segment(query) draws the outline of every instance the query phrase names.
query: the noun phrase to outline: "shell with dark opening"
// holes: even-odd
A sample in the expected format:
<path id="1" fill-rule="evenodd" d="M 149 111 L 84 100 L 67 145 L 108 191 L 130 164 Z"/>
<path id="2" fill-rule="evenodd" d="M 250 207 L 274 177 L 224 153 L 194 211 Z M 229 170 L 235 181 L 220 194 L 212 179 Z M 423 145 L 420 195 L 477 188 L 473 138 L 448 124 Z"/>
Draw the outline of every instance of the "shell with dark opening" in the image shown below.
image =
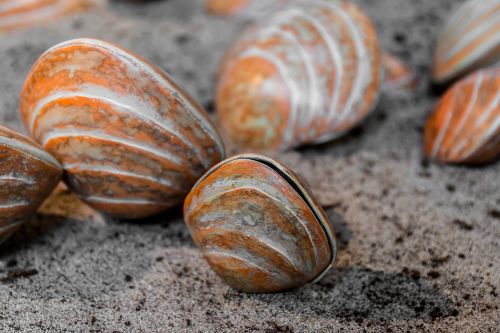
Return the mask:
<path id="1" fill-rule="evenodd" d="M 275 292 L 297 287 L 320 279 L 333 264 L 336 254 L 336 245 L 333 227 L 307 187 L 296 175 L 283 165 L 269 158 L 254 154 L 244 154 L 227 159 L 214 167 L 200 179 L 186 199 L 184 207 L 185 220 L 193 239 L 212 268 L 226 283 L 238 290 L 254 293 Z"/>

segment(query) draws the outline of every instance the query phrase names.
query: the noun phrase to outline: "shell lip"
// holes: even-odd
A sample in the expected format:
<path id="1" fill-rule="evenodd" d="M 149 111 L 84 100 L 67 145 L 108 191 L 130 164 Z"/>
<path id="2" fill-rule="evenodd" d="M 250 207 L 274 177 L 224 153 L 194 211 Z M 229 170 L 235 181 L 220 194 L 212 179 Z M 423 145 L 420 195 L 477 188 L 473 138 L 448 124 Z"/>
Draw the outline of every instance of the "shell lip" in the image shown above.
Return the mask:
<path id="1" fill-rule="evenodd" d="M 245 159 L 259 162 L 269 167 L 275 171 L 287 181 L 302 198 L 311 210 L 325 233 L 326 237 L 328 241 L 331 253 L 331 262 L 309 283 L 314 283 L 322 279 L 327 272 L 332 268 L 336 259 L 337 248 L 334 228 L 328 220 L 322 208 L 317 203 L 313 197 L 312 193 L 308 186 L 292 171 L 287 167 L 274 159 L 255 153 L 246 153 L 233 156 L 215 165 L 199 179 L 193 188 L 197 186 L 217 170 L 223 166 L 233 161 Z"/>

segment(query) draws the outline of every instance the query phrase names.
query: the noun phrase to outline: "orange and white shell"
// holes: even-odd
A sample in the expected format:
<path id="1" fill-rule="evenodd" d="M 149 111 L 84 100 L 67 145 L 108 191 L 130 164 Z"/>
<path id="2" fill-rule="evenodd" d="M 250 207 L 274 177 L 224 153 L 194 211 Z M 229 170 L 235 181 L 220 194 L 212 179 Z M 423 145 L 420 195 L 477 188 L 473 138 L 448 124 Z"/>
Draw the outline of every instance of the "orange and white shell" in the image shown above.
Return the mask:
<path id="1" fill-rule="evenodd" d="M 35 213 L 38 208 L 52 192 L 62 177 L 62 167 L 55 159 L 29 138 L 22 135 L 10 129 L 0 125 L 0 244 L 4 241 Z"/>
<path id="2" fill-rule="evenodd" d="M 403 90 L 412 91 L 416 89 L 417 83 L 416 77 L 415 73 L 411 70 L 407 64 L 397 57 L 389 53 L 383 53 L 382 58 L 382 64 L 384 71 L 384 78 L 382 86 L 382 91 Z"/>
<path id="3" fill-rule="evenodd" d="M 448 90 L 428 119 L 425 131 L 425 152 L 426 156 L 436 160 L 450 163 L 469 164 L 487 163 L 498 157 L 500 153 L 500 69 L 485 69 L 476 72 L 461 80 Z"/>
<path id="4" fill-rule="evenodd" d="M 444 83 L 455 79 L 476 69 L 500 62 L 500 0 L 470 0 L 460 6 L 448 20 L 443 31 L 438 39 L 437 48 L 434 57 L 433 80 L 438 83 Z"/>
<path id="5" fill-rule="evenodd" d="M 310 191 L 296 175 L 285 166 L 265 156 L 253 154 L 244 154 L 232 157 L 218 164 L 199 180 L 186 199 L 184 207 L 184 218 L 193 238 L 205 258 L 214 270 L 224 281 L 237 290 L 254 293 L 275 292 L 299 287 L 307 283 L 319 280 L 333 265 L 336 254 L 336 244 L 333 228 L 321 208 L 316 202 Z"/>
<path id="6" fill-rule="evenodd" d="M 206 0 L 205 2 L 208 11 L 213 14 L 227 16 L 237 15 L 252 16 L 266 13 L 271 11 L 281 9 L 293 0 Z"/>
<path id="7" fill-rule="evenodd" d="M 57 19 L 62 16 L 71 13 L 84 9 L 98 2 L 100 0 L 0 0 L 0 31 L 11 30 L 18 28 L 33 26 L 42 23 Z"/>
<path id="8" fill-rule="evenodd" d="M 351 3 L 315 0 L 288 6 L 255 25 L 247 31 L 227 54 L 222 62 L 217 90 L 217 107 L 221 125 L 227 134 L 237 145 L 262 150 L 283 150 L 307 144 L 324 142 L 339 136 L 356 126 L 368 115 L 376 103 L 379 92 L 381 72 L 381 57 L 377 37 L 371 21 L 358 7 Z"/>
<path id="9" fill-rule="evenodd" d="M 20 108 L 22 117 L 32 137 L 61 162 L 65 170 L 65 181 L 71 190 L 96 209 L 108 214 L 123 218 L 140 218 L 155 214 L 181 203 L 197 179 L 224 157 L 224 147 L 217 131 L 202 108 L 163 71 L 141 58 L 124 49 L 103 41 L 92 39 L 76 39 L 56 45 L 41 56 L 31 70 L 21 93 Z"/>

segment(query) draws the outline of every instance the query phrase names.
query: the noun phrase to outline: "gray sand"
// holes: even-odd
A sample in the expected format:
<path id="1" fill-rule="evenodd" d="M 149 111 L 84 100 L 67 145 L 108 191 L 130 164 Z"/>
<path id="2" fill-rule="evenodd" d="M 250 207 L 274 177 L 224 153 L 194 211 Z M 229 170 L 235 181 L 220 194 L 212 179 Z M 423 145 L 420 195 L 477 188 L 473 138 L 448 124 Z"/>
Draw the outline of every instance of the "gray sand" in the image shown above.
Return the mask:
<path id="1" fill-rule="evenodd" d="M 171 211 L 154 220 L 138 223 L 78 221 L 39 215 L 0 249 L 0 332 L 259 332 L 498 332 L 500 280 L 500 163 L 478 168 L 429 165 L 421 161 L 422 124 L 438 97 L 430 92 L 427 75 L 436 34 L 449 10 L 459 2 L 451 0 L 357 0 L 375 20 L 383 47 L 405 58 L 421 75 L 421 89 L 416 93 L 389 94 L 382 98 L 374 115 L 350 135 L 336 142 L 284 154 L 279 157 L 300 173 L 310 184 L 336 226 L 341 246 L 336 267 L 319 283 L 286 293 L 266 295 L 246 295 L 230 289 L 212 272 L 196 250 L 182 221 L 180 210 Z M 97 37 L 115 42 L 144 56 L 168 71 L 208 109 L 213 109 L 214 73 L 222 52 L 242 26 L 241 22 L 206 16 L 199 2 L 192 0 L 155 1 L 145 5 L 115 4 L 103 9 L 65 19 L 48 26 L 15 32 L 0 37 L 0 121 L 14 128 L 22 129 L 17 110 L 19 90 L 30 67 L 40 54 L 55 43 L 74 37 Z"/>

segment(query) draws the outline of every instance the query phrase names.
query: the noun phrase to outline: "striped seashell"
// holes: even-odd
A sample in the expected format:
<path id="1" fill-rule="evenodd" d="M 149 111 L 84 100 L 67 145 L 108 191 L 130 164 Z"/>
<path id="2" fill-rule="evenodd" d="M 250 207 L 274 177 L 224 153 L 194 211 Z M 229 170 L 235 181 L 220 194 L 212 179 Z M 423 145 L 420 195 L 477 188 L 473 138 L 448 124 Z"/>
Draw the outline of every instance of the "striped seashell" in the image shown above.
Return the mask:
<path id="1" fill-rule="evenodd" d="M 371 21 L 353 3 L 313 0 L 306 3 L 290 5 L 249 29 L 228 53 L 222 63 L 217 90 L 217 107 L 222 127 L 237 145 L 266 150 L 284 150 L 306 144 L 319 143 L 336 138 L 359 124 L 375 106 L 379 92 L 381 60 L 377 37 Z"/>
<path id="2" fill-rule="evenodd" d="M 0 0 L 0 31 L 5 31 L 32 26 L 43 23 L 49 22 L 62 16 L 81 10 L 86 9 L 100 0 Z"/>
<path id="3" fill-rule="evenodd" d="M 384 79 L 382 85 L 382 91 L 403 90 L 412 91 L 416 89 L 417 83 L 416 77 L 413 71 L 409 68 L 407 64 L 397 57 L 389 53 L 384 53 L 382 56 L 382 66 L 384 70 Z"/>
<path id="4" fill-rule="evenodd" d="M 205 1 L 208 12 L 216 15 L 229 16 L 233 16 L 233 15 L 250 17 L 270 12 L 276 10 L 278 10 L 291 3 L 294 0 L 207 0 Z"/>
<path id="5" fill-rule="evenodd" d="M 62 176 L 62 168 L 58 162 L 38 145 L 30 139 L 4 126 L 0 126 L 0 244 L 4 241 L 35 213 L 37 209 L 55 188 Z"/>
<path id="6" fill-rule="evenodd" d="M 336 244 L 333 228 L 308 188 L 296 175 L 283 165 L 269 158 L 254 154 L 245 154 L 232 157 L 218 164 L 203 176 L 194 187 L 185 201 L 184 210 L 185 220 L 193 239 L 212 268 L 226 283 L 238 290 L 252 293 L 275 292 L 297 287 L 319 280 L 333 265 L 336 254 Z"/>
<path id="7" fill-rule="evenodd" d="M 65 181 L 71 190 L 97 210 L 121 218 L 141 218 L 156 214 L 181 203 L 197 179 L 224 157 L 224 147 L 217 131 L 202 108 L 165 73 L 145 60 L 115 45 L 94 39 L 76 39 L 56 45 L 41 56 L 32 69 L 22 89 L 20 107 L 22 117 L 31 135 L 62 163 L 65 170 Z"/>
<path id="8" fill-rule="evenodd" d="M 500 62 L 500 0 L 469 0 L 457 9 L 447 22 L 443 31 L 438 39 L 436 51 L 434 57 L 433 79 L 437 83 L 444 83 L 463 75 L 471 72 L 476 69 Z"/>
<path id="9" fill-rule="evenodd" d="M 487 163 L 497 158 L 500 152 L 500 69 L 485 69 L 473 73 L 460 81 L 447 91 L 428 120 L 425 131 L 425 152 L 426 156 L 436 160 L 450 163 L 471 164 Z"/>

